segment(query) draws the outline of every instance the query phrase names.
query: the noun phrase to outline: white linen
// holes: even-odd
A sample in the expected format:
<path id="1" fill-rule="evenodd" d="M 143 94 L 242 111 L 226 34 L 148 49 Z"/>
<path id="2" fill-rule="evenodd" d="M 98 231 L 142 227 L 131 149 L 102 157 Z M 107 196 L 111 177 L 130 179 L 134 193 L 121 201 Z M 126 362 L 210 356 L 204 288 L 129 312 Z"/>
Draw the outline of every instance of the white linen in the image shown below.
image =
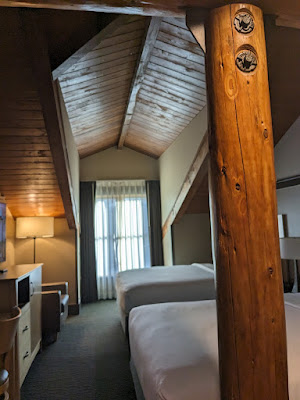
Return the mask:
<path id="1" fill-rule="evenodd" d="M 137 269 L 118 273 L 116 280 L 117 299 L 120 309 L 127 314 L 129 313 L 132 308 L 142 305 L 178 301 L 192 301 L 204 299 L 215 299 L 214 275 L 208 264 L 199 265 L 180 265 L 168 267 L 153 267 L 149 269 Z"/>
<path id="2" fill-rule="evenodd" d="M 131 354 L 146 400 L 220 400 L 218 364 L 216 305 L 215 301 L 157 304 L 139 307 L 132 310 L 129 317 L 129 330 Z M 288 351 L 289 382 L 290 400 L 300 400 L 300 378 L 299 374 L 300 356 L 300 309 L 286 304 Z"/>

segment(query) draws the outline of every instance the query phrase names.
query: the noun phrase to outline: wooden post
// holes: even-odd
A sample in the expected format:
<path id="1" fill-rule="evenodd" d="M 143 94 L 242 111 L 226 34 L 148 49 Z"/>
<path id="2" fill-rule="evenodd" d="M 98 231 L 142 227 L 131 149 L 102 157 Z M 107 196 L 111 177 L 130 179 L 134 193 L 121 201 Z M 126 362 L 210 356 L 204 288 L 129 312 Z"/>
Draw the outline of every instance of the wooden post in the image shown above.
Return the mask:
<path id="1" fill-rule="evenodd" d="M 209 114 L 210 174 L 211 211 L 213 222 L 217 283 L 217 298 L 221 400 L 288 400 L 286 335 L 282 277 L 277 222 L 276 186 L 273 153 L 273 141 L 268 82 L 263 17 L 260 8 L 247 4 L 234 4 L 210 10 L 206 22 L 206 66 Z"/>

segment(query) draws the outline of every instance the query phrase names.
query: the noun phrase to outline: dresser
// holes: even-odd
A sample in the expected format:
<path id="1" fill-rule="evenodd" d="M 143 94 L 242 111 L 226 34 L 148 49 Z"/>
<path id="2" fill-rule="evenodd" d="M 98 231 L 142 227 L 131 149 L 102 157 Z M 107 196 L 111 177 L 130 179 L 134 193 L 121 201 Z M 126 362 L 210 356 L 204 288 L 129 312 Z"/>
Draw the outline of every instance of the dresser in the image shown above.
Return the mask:
<path id="1" fill-rule="evenodd" d="M 0 312 L 4 313 L 10 310 L 15 306 L 20 306 L 22 313 L 20 318 L 14 346 L 7 358 L 7 366 L 10 376 L 10 398 L 16 400 L 20 400 L 20 388 L 35 357 L 40 349 L 41 343 L 41 293 L 42 271 L 42 264 L 26 264 L 22 265 L 17 265 L 9 267 L 8 273 L 0 274 Z"/>

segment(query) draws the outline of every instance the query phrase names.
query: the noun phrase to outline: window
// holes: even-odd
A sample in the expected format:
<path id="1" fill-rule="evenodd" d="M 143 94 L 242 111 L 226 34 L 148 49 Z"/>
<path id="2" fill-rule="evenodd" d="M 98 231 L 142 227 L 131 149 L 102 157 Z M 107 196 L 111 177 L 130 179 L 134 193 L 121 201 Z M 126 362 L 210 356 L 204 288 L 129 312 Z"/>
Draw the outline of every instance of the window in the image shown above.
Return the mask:
<path id="1" fill-rule="evenodd" d="M 144 181 L 98 181 L 96 188 L 95 227 L 95 240 L 99 298 L 115 298 L 114 282 L 117 272 L 137 268 L 144 268 L 150 266 L 150 252 L 147 209 L 146 190 Z"/>

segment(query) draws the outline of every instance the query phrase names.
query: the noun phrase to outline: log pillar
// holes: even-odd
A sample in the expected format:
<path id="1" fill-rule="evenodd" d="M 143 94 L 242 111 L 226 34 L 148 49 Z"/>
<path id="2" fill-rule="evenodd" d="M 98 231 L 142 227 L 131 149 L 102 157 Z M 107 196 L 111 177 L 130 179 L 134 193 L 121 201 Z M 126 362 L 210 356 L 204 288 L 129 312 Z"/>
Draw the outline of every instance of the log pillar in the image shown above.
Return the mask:
<path id="1" fill-rule="evenodd" d="M 205 21 L 206 51 L 206 65 L 209 123 L 211 216 L 213 221 L 214 251 L 216 266 L 220 380 L 222 400 L 288 400 L 286 339 L 282 276 L 277 221 L 276 184 L 273 154 L 273 142 L 266 55 L 264 29 L 262 11 L 255 6 L 247 4 L 232 4 L 209 11 Z"/>

